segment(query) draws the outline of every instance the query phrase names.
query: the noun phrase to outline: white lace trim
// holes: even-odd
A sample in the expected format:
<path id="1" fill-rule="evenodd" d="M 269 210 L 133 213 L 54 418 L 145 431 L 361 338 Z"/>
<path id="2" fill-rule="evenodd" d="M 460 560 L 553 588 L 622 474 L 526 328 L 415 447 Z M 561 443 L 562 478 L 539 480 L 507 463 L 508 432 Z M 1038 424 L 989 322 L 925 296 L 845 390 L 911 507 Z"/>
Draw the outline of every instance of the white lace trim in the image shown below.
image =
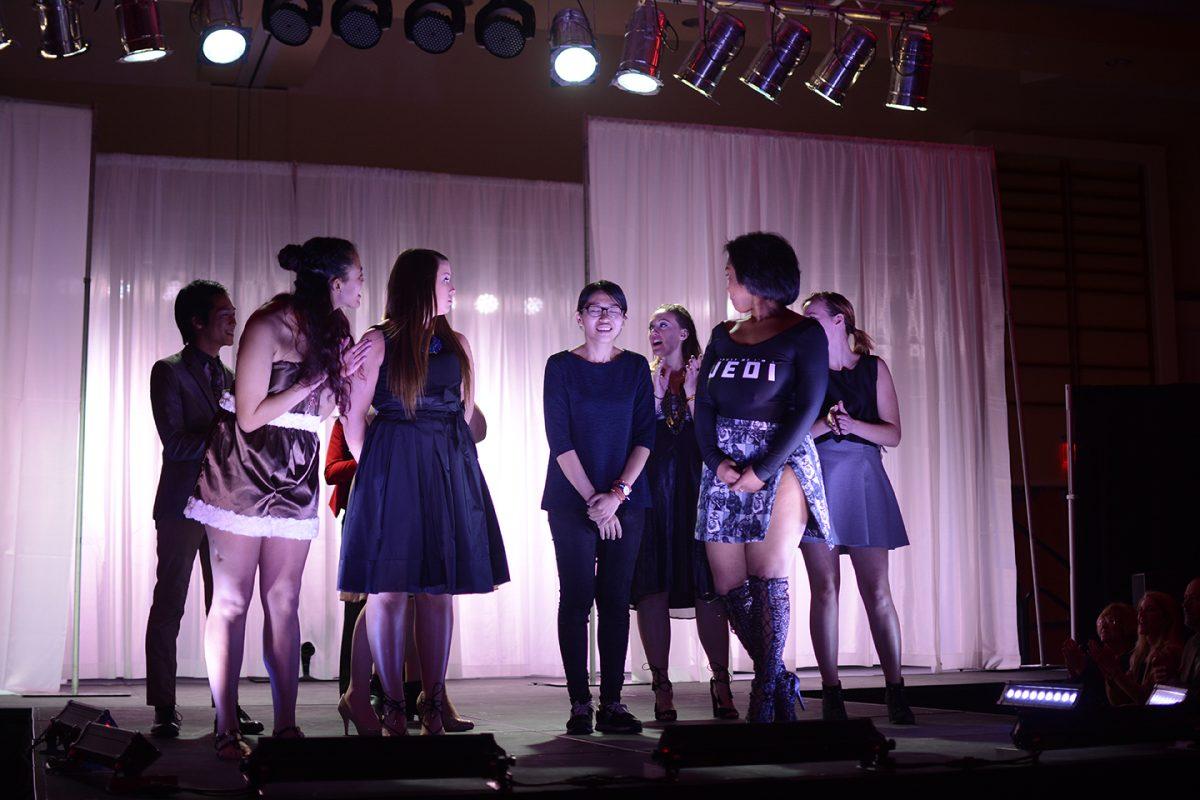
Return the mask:
<path id="1" fill-rule="evenodd" d="M 317 538 L 319 527 L 318 518 L 307 519 L 249 516 L 211 505 L 197 498 L 193 497 L 188 500 L 183 516 L 209 526 L 235 534 L 261 538 L 283 538 L 301 540 L 310 540 Z"/>
<path id="2" fill-rule="evenodd" d="M 286 412 L 265 424 L 284 428 L 308 431 L 314 433 L 318 433 L 321 425 L 321 420 L 320 416 L 288 412 Z M 220 407 L 231 413 L 236 413 L 235 397 L 227 391 L 220 400 Z"/>

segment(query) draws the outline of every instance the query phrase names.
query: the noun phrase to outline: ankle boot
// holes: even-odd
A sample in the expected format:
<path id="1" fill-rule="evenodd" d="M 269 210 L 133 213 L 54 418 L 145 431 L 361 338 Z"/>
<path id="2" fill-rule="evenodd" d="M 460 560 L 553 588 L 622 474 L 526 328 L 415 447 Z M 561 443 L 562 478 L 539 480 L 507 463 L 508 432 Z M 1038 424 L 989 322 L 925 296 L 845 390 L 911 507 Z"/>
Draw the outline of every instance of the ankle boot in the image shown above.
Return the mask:
<path id="1" fill-rule="evenodd" d="M 841 684 L 840 681 L 834 685 L 822 684 L 822 719 L 826 721 L 841 721 L 849 719 L 845 708 Z"/>
<path id="2" fill-rule="evenodd" d="M 891 723 L 901 725 L 915 725 L 915 716 L 908 704 L 903 693 L 904 685 L 903 678 L 897 683 L 885 683 L 885 702 L 888 708 L 889 719 Z"/>

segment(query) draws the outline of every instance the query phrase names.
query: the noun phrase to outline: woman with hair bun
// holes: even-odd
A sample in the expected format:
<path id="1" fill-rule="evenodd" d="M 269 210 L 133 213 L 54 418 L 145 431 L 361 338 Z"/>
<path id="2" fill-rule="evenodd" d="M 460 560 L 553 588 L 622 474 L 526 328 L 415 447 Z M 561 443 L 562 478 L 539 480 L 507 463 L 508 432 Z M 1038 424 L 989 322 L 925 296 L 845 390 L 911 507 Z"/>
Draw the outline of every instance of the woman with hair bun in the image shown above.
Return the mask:
<path id="1" fill-rule="evenodd" d="M 273 736 L 301 738 L 295 718 L 300 652 L 300 634 L 297 610 L 302 572 L 311 542 L 318 532 L 320 458 L 317 428 L 336 404 L 348 412 L 350 377 L 360 369 L 370 349 L 367 340 L 353 346 L 345 309 L 361 305 L 363 271 L 353 244 L 337 238 L 312 238 L 303 245 L 287 245 L 278 254 L 279 264 L 296 275 L 293 292 L 278 295 L 250 315 L 239 343 L 234 394 L 225 396 L 209 437 L 197 485 L 184 515 L 206 525 L 213 573 L 213 599 L 205 630 L 205 659 L 216 710 L 215 745 L 219 759 L 238 760 L 251 752 L 238 730 L 237 689 L 244 648 L 246 611 L 253 595 L 256 572 L 264 615 L 263 646 L 274 706 Z"/>
<path id="2" fill-rule="evenodd" d="M 874 342 L 856 325 L 854 308 L 846 297 L 834 292 L 818 292 L 807 297 L 802 306 L 805 315 L 821 324 L 829 341 L 829 382 L 822 409 L 826 414 L 811 427 L 821 462 L 835 535 L 833 550 L 824 542 L 804 541 L 801 546 L 811 589 L 810 631 L 822 679 L 822 713 L 825 720 L 847 718 L 837 669 L 840 554 L 848 552 L 867 613 L 871 634 L 884 671 L 889 719 L 894 724 L 914 724 L 914 716 L 904 697 L 901 670 L 901 631 L 888 580 L 888 551 L 909 544 L 897 499 L 881 462 L 881 448 L 898 446 L 901 438 L 900 414 L 894 383 L 886 362 L 871 353 Z"/>

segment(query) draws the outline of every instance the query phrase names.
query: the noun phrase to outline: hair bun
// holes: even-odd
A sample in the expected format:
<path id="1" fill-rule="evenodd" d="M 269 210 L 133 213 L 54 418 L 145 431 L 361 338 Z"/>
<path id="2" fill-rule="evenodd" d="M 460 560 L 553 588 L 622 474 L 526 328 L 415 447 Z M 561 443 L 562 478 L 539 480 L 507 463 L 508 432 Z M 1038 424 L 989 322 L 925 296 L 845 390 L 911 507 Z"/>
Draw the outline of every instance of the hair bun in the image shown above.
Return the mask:
<path id="1" fill-rule="evenodd" d="M 300 272 L 303 267 L 303 247 L 295 244 L 289 244 L 282 248 L 277 255 L 278 262 L 283 269 L 293 272 Z"/>

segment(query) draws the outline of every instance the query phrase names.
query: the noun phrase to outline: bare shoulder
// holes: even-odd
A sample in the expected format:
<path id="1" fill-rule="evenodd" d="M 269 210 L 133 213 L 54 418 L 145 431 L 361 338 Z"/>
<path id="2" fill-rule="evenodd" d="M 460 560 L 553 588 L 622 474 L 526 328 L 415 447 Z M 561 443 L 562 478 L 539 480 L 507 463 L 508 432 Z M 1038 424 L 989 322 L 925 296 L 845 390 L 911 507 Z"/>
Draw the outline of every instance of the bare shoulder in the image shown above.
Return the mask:
<path id="1" fill-rule="evenodd" d="M 889 380 L 891 377 L 891 371 L 883 357 L 875 356 L 878 374 L 882 376 L 886 376 Z"/>
<path id="2" fill-rule="evenodd" d="M 466 336 L 460 332 L 456 331 L 454 333 L 460 345 L 468 355 L 472 354 L 470 343 Z"/>

